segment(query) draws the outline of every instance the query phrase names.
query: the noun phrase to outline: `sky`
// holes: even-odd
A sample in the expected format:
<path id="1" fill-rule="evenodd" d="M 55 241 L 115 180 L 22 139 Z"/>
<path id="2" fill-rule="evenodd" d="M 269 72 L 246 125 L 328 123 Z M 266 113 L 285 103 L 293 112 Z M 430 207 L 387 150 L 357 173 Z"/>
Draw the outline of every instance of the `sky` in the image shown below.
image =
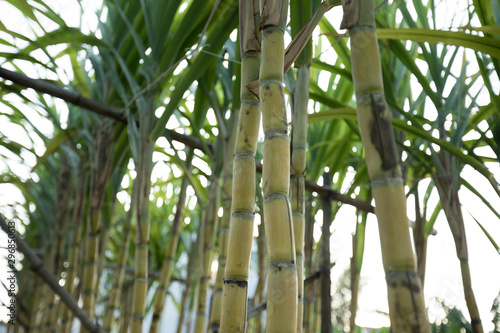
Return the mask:
<path id="1" fill-rule="evenodd" d="M 466 189 L 461 189 L 459 194 L 461 199 L 469 250 L 469 259 L 474 291 L 486 331 L 492 330 L 490 310 L 494 299 L 500 292 L 500 257 L 473 218 L 480 221 L 495 239 L 500 242 L 500 222 L 478 198 Z M 459 261 L 456 257 L 454 242 L 444 214 L 441 212 L 434 227 L 437 231 L 437 235 L 429 237 L 428 246 L 427 274 L 424 292 L 430 321 L 440 320 L 443 316 L 443 310 L 438 300 L 442 300 L 448 305 L 457 307 L 469 318 L 463 294 Z M 389 326 L 388 317 L 380 312 L 388 312 L 385 280 L 380 251 L 380 245 L 376 220 L 372 215 L 367 221 L 365 255 L 361 275 L 361 287 L 359 299 L 359 310 L 356 322 L 359 326 L 372 327 Z M 351 236 L 355 231 L 356 222 L 353 208 L 345 205 L 340 210 L 331 227 L 332 234 L 331 245 L 332 260 L 336 263 L 332 270 L 333 291 L 339 278 L 349 266 L 349 261 L 352 254 Z M 459 25 L 465 12 L 457 2 L 451 0 L 438 3 L 438 11 L 444 13 L 438 17 L 437 28 L 449 28 L 451 24 L 455 26 Z M 500 207 L 500 200 L 486 180 L 467 165 L 462 173 L 471 184 L 478 184 L 476 188 L 487 198 L 494 207 Z M 80 13 L 73 0 L 52 0 L 46 2 L 68 22 L 72 22 L 76 26 L 80 26 Z M 27 34 L 32 34 L 14 9 L 9 11 L 0 10 L 0 21 L 11 29 Z M 85 10 L 81 24 L 84 32 L 95 31 L 97 20 L 94 14 L 99 2 L 89 0 L 83 2 Z M 11 187 L 0 185 L 0 209 L 20 195 Z M 337 7 L 325 15 L 337 29 L 341 15 Z M 18 136 L 15 128 L 8 128 L 0 122 L 0 131 L 20 141 L 27 139 Z M 15 167 L 25 178 L 30 176 L 27 167 L 13 161 Z M 335 57 L 332 50 L 327 47 L 325 41 L 323 58 Z M 500 180 L 500 168 L 497 163 L 490 168 L 496 178 Z M 408 206 L 409 219 L 413 220 L 414 204 L 409 199 Z M 6 244 L 6 235 L 0 232 L 0 244 Z M 319 237 L 321 222 L 316 225 L 315 237 Z M 167 305 L 166 311 L 174 311 L 171 299 Z M 0 300 L 4 302 L 8 301 L 6 295 L 0 292 Z M 0 271 L 0 280 L 5 283 L 6 275 Z M 0 0 L 0 7 L 9 8 L 5 1 Z M 251 278 L 250 285 L 250 294 L 256 281 Z M 320 210 L 315 220 L 322 221 L 322 214 Z M 48 134 L 52 129 L 48 122 L 45 127 Z M 3 309 L 0 313 L 0 320 L 6 318 Z M 58 101 L 58 107 L 65 109 L 64 103 Z M 215 115 L 209 116 L 209 121 L 215 121 Z M 43 153 L 43 148 L 36 147 L 38 153 Z M 7 112 L 0 107 L 0 121 L 2 112 Z M 316 38 L 324 38 L 315 33 Z M 420 89 L 415 82 L 415 90 Z M 420 186 L 427 186 L 424 181 Z M 433 200 L 437 200 L 436 193 Z M 32 165 L 36 162 L 33 158 Z M 70 73 L 67 79 L 71 79 Z"/>

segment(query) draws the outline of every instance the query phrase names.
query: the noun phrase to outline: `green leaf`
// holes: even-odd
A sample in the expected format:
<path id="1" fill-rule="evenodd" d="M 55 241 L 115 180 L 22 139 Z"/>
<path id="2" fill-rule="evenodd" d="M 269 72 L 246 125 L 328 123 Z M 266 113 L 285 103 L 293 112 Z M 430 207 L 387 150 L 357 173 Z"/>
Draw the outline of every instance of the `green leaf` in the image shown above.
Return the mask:
<path id="1" fill-rule="evenodd" d="M 474 219 L 485 235 L 489 240 L 497 252 L 500 254 L 500 248 L 493 238 L 478 220 L 469 212 L 469 213 L 473 219 Z"/>
<path id="2" fill-rule="evenodd" d="M 32 172 L 37 169 L 40 165 L 46 161 L 48 157 L 53 155 L 56 151 L 60 149 L 63 144 L 71 137 L 75 137 L 78 133 L 77 129 L 71 128 L 64 131 L 59 132 L 48 142 L 47 142 L 45 146 L 46 150 L 43 155 L 38 158 L 37 162 L 33 168 L 32 167 Z"/>
<path id="3" fill-rule="evenodd" d="M 347 107 L 343 108 L 337 108 L 329 110 L 322 111 L 311 114 L 308 115 L 308 123 L 311 124 L 326 121 L 333 119 L 349 119 L 356 120 L 356 109 Z"/>
<path id="4" fill-rule="evenodd" d="M 30 45 L 20 51 L 23 53 L 28 54 L 33 51 L 39 49 L 43 49 L 51 45 L 64 44 L 68 43 L 85 44 L 103 47 L 107 45 L 104 42 L 94 36 L 90 35 L 86 35 L 76 28 L 67 27 L 63 27 L 48 33 L 40 37 L 35 40 L 31 41 Z"/>
<path id="5" fill-rule="evenodd" d="M 379 39 L 408 40 L 419 42 L 425 42 L 433 44 L 441 44 L 451 45 L 468 48 L 490 55 L 496 58 L 500 58 L 500 41 L 491 38 L 474 35 L 463 32 L 423 29 L 399 29 L 382 28 L 377 30 L 377 35 Z"/>

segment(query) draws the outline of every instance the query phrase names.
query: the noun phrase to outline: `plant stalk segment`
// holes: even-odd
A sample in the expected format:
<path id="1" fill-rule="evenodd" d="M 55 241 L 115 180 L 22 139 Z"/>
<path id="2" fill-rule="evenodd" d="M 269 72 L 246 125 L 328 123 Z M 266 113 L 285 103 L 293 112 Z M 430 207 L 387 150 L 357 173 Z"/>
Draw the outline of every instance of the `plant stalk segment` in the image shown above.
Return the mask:
<path id="1" fill-rule="evenodd" d="M 260 63 L 260 44 L 256 27 L 256 21 L 258 17 L 258 0 L 240 0 L 240 39 L 241 61 L 241 89 L 240 93 L 241 103 L 240 112 L 236 134 L 233 165 L 232 200 L 230 227 L 226 266 L 224 278 L 220 332 L 224 333 L 245 332 L 246 326 L 248 282 L 250 258 L 253 236 L 256 190 L 256 179 L 255 156 L 260 122 L 259 99 L 245 86 L 258 79 Z"/>
<path id="2" fill-rule="evenodd" d="M 262 40 L 259 95 L 263 120 L 263 128 L 265 136 L 264 142 L 262 182 L 263 181 L 264 214 L 269 262 L 268 275 L 268 280 L 266 332 L 296 332 L 297 326 L 297 272 L 292 212 L 288 196 L 290 187 L 290 145 L 283 84 L 284 50 L 284 30 L 286 23 L 288 8 L 288 1 L 262 0 L 261 5 L 261 16 L 259 25 L 262 35 Z"/>
<path id="3" fill-rule="evenodd" d="M 392 125 L 383 90 L 382 75 L 379 51 L 375 29 L 374 0 L 352 0 L 344 3 L 344 19 L 341 26 L 349 30 L 351 49 L 352 75 L 356 93 L 358 122 L 366 157 L 366 162 L 372 185 L 372 193 L 376 203 L 375 211 L 378 219 L 384 268 L 386 273 L 389 306 L 392 332 L 431 332 L 426 314 L 422 287 L 416 271 L 416 264 L 409 233 L 404 187 Z"/>

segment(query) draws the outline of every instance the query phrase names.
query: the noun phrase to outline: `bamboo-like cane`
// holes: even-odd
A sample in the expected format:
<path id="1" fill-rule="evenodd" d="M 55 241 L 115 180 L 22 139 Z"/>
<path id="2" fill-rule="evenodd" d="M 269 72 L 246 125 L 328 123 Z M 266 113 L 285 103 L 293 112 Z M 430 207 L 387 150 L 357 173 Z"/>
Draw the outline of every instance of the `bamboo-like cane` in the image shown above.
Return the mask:
<path id="1" fill-rule="evenodd" d="M 361 221 L 356 224 L 356 232 L 353 236 L 353 241 L 352 245 L 353 253 L 350 265 L 350 280 L 351 298 L 350 309 L 349 328 L 351 333 L 356 332 L 355 320 L 358 307 L 358 300 L 360 276 L 364 251 L 364 242 L 367 213 L 362 211 L 358 211 L 358 215 Z M 369 198 L 369 195 L 365 196 Z"/>
<path id="2" fill-rule="evenodd" d="M 212 173 L 211 182 L 208 189 L 209 192 L 208 205 L 205 216 L 205 220 L 203 233 L 203 241 L 200 253 L 200 280 L 197 291 L 197 300 L 196 315 L 194 333 L 201 333 L 206 332 L 207 322 L 207 303 L 206 305 L 208 291 L 210 282 L 210 274 L 211 270 L 213 246 L 217 229 L 218 213 L 220 202 L 220 195 L 221 189 L 220 182 L 216 175 Z"/>
<path id="3" fill-rule="evenodd" d="M 150 227 L 149 222 L 149 197 L 151 185 L 152 159 L 154 148 L 154 143 L 144 139 L 141 152 L 140 160 L 136 162 L 137 171 L 136 184 L 133 185 L 139 187 L 135 197 L 137 210 L 136 219 L 136 224 L 135 275 L 133 292 L 131 333 L 142 333 L 143 320 L 145 314 L 146 300 L 148 289 L 148 248 Z M 139 129 L 144 132 L 145 128 Z M 140 135 L 144 138 L 144 134 Z"/>
<path id="4" fill-rule="evenodd" d="M 258 0 L 240 0 L 240 34 L 241 66 L 241 104 L 235 144 L 233 166 L 232 202 L 230 228 L 226 267 L 224 277 L 220 333 L 244 332 L 246 327 L 248 281 L 250 258 L 253 235 L 256 184 L 255 155 L 260 124 L 260 116 L 258 98 L 245 86 L 258 79 L 260 62 L 260 45 L 255 22 L 258 12 Z"/>
<path id="5" fill-rule="evenodd" d="M 309 85 L 309 68 L 306 66 L 301 66 L 298 70 L 293 112 L 292 131 L 292 161 L 291 166 L 294 173 L 291 179 L 290 188 L 290 196 L 293 219 L 293 223 L 297 269 L 298 289 L 297 318 L 297 332 L 301 331 L 303 322 L 304 289 L 303 282 L 304 278 L 303 273 L 304 267 L 303 252 L 304 254 L 305 201 L 304 197 L 305 189 L 304 178 L 305 180 L 306 155 L 307 133 L 307 112 Z"/>
<path id="6" fill-rule="evenodd" d="M 305 207 L 305 225 L 304 238 L 305 236 L 304 245 L 304 267 L 305 265 L 306 276 L 311 275 L 315 269 L 313 259 L 313 248 L 314 240 L 313 236 L 314 224 L 314 220 L 312 202 L 312 195 L 310 194 Z M 313 316 L 315 295 L 315 291 L 317 287 L 317 283 L 314 281 L 309 285 L 304 287 L 304 310 L 303 327 L 305 333 L 313 333 Z"/>
<path id="7" fill-rule="evenodd" d="M 184 321 L 186 310 L 186 304 L 189 303 L 189 298 L 191 287 L 197 277 L 195 270 L 195 266 L 196 267 L 200 244 L 201 242 L 200 237 L 197 237 L 195 241 L 192 244 L 189 250 L 186 277 L 184 288 L 182 294 L 181 303 L 180 307 L 179 320 L 176 332 L 179 333 L 183 332 Z"/>
<path id="8" fill-rule="evenodd" d="M 309 38 L 308 41 L 300 54 L 295 61 L 295 66 L 298 67 L 297 74 L 297 79 L 292 100 L 293 104 L 292 125 L 292 142 L 291 161 L 292 175 L 290 185 L 290 197 L 292 210 L 297 266 L 298 292 L 297 315 L 297 332 L 301 332 L 304 320 L 304 258 L 305 208 L 305 180 L 306 158 L 307 136 L 307 121 L 309 93 L 309 82 L 310 72 L 309 68 L 312 58 L 312 44 Z M 290 3 L 292 33 L 294 38 L 302 32 L 302 29 L 307 29 L 304 24 L 312 18 L 312 3 L 309 1 L 295 1 Z"/>
<path id="9" fill-rule="evenodd" d="M 413 229 L 413 239 L 415 246 L 417 261 L 417 272 L 421 281 L 422 287 L 424 287 L 425 281 L 426 262 L 427 246 L 427 240 L 428 236 L 425 232 L 425 227 L 426 221 L 424 217 L 421 212 L 418 191 L 417 189 L 414 193 L 415 211 L 416 218 L 415 221 L 415 225 Z"/>
<path id="10" fill-rule="evenodd" d="M 89 192 L 90 197 L 89 200 L 89 208 L 85 254 L 85 259 L 83 277 L 83 288 L 82 292 L 83 298 L 83 310 L 88 314 L 91 319 L 94 319 L 95 313 L 95 304 L 97 285 L 97 275 L 99 255 L 99 243 L 101 231 L 101 210 L 104 196 L 112 165 L 112 152 L 111 137 L 107 128 L 107 121 L 103 121 L 99 130 L 98 137 L 96 144 L 96 151 L 97 157 L 95 163 L 91 165 L 91 188 Z M 85 328 L 83 326 L 80 331 L 85 332 Z"/>
<path id="11" fill-rule="evenodd" d="M 74 314 L 77 317 L 81 320 L 82 325 L 90 332 L 99 332 L 99 327 L 91 321 L 87 315 L 82 309 L 78 307 L 77 303 L 67 291 L 59 285 L 58 280 L 42 262 L 38 257 L 18 235 L 15 235 L 15 239 L 18 250 L 23 253 L 27 261 L 30 265 L 30 269 L 40 277 L 45 283 L 47 287 L 51 289 L 51 291 L 59 295 L 62 302 L 66 304 Z M 0 215 L 0 228 L 7 234 L 12 233 L 14 228 L 11 224 L 6 222 L 2 215 Z M 51 253 L 48 250 L 46 254 Z"/>
<path id="12" fill-rule="evenodd" d="M 263 209 L 263 205 L 262 194 L 259 190 L 257 193 L 257 205 L 261 214 L 261 222 L 258 226 L 258 232 L 259 234 L 256 240 L 257 242 L 257 254 L 258 266 L 257 270 L 258 276 L 258 280 L 257 284 L 252 301 L 252 307 L 254 308 L 260 305 L 264 301 L 265 297 L 265 289 L 267 274 L 267 268 L 268 264 L 267 261 L 266 246 L 265 225 L 264 218 L 262 215 Z M 262 314 L 260 313 L 254 317 L 252 324 L 253 332 L 263 332 L 263 325 Z M 250 324 L 250 317 L 249 322 Z M 259 178 L 258 181 L 259 184 Z"/>
<path id="13" fill-rule="evenodd" d="M 71 239 L 68 258 L 68 266 L 66 270 L 66 279 L 65 288 L 70 294 L 74 294 L 75 280 L 77 274 L 78 258 L 79 258 L 78 254 L 80 250 L 82 242 L 82 233 L 81 228 L 83 217 L 83 211 L 85 199 L 87 191 L 88 181 L 88 177 L 84 176 L 78 189 L 76 204 L 73 211 L 71 235 Z M 60 302 L 61 312 L 61 321 L 60 332 L 68 332 L 71 330 L 72 320 L 72 314 L 67 307 L 63 306 Z"/>
<path id="14" fill-rule="evenodd" d="M 315 296 L 312 327 L 312 332 L 316 333 L 320 332 L 321 326 L 321 297 L 322 293 L 321 288 L 321 283 L 317 283 L 315 292 L 316 292 Z"/>
<path id="15" fill-rule="evenodd" d="M 321 332 L 332 332 L 332 311 L 331 280 L 331 263 L 330 241 L 331 237 L 330 226 L 333 219 L 331 197 L 324 197 L 322 200 L 323 220 L 321 242 L 319 264 L 320 264 L 321 278 Z M 332 181 L 331 175 L 328 173 L 324 173 L 323 176 L 324 182 L 326 186 L 330 185 Z"/>
<path id="16" fill-rule="evenodd" d="M 222 308 L 223 288 L 223 283 L 227 258 L 228 247 L 231 216 L 232 194 L 233 170 L 233 157 L 239 116 L 241 83 L 241 66 L 238 64 L 233 64 L 234 68 L 235 78 L 233 88 L 231 114 L 229 121 L 228 132 L 224 141 L 224 148 L 223 152 L 224 156 L 223 169 L 222 201 L 223 213 L 219 230 L 219 249 L 218 266 L 210 312 L 210 318 L 208 330 L 215 333 L 219 333 Z M 241 62 L 239 37 L 238 37 L 235 59 Z"/>
<path id="17" fill-rule="evenodd" d="M 181 231 L 182 223 L 182 216 L 186 198 L 186 192 L 188 183 L 188 179 L 187 175 L 184 175 L 181 185 L 178 201 L 174 218 L 171 228 L 171 233 L 161 270 L 161 275 L 158 284 L 157 293 L 154 308 L 152 321 L 150 329 L 150 332 L 154 333 L 159 332 L 161 321 L 161 316 L 163 311 L 168 289 L 170 284 L 171 277 L 174 265 L 175 255 Z M 193 155 L 194 155 L 193 150 L 190 150 L 187 157 L 186 164 L 189 172 Z"/>
<path id="18" fill-rule="evenodd" d="M 263 180 L 264 213 L 269 261 L 268 279 L 266 332 L 295 332 L 297 328 L 297 273 L 292 215 L 290 204 L 288 197 L 290 185 L 290 145 L 283 85 L 284 49 L 284 30 L 287 17 L 288 5 L 287 1 L 279 0 L 263 0 L 261 4 L 261 12 L 260 27 L 262 35 L 262 41 L 259 96 L 263 119 L 263 128 L 265 136 L 264 145 L 264 159 L 262 176 Z"/>
<path id="19" fill-rule="evenodd" d="M 223 215 L 221 219 L 221 224 L 219 230 L 219 248 L 218 267 L 211 306 L 208 331 L 217 332 L 219 331 L 222 307 L 223 285 L 223 281 L 227 258 L 231 213 L 232 193 L 233 171 L 233 160 L 232 155 L 234 151 L 234 147 L 238 122 L 237 111 L 232 110 L 230 122 L 230 131 L 224 147 L 224 167 L 223 165 L 224 180 L 222 190 L 222 199 Z"/>
<path id="20" fill-rule="evenodd" d="M 50 305 L 54 301 L 55 295 L 47 286 L 44 286 L 42 295 L 41 306 L 39 311 L 41 315 L 40 321 L 36 328 L 37 331 L 43 332 L 47 332 L 49 328 L 50 318 Z M 45 254 L 43 258 L 43 263 L 48 271 L 52 274 L 54 273 L 54 261 L 55 243 L 52 237 L 49 236 L 49 241 L 45 248 Z"/>
<path id="21" fill-rule="evenodd" d="M 416 271 L 416 264 L 409 233 L 404 186 L 390 117 L 384 95 L 379 51 L 375 28 L 374 0 L 353 0 L 344 3 L 344 18 L 341 28 L 348 28 L 351 41 L 351 51 L 352 73 L 356 94 L 359 127 L 366 156 L 366 162 L 371 181 L 372 191 L 376 204 L 375 211 L 378 219 L 382 250 L 382 254 L 387 284 L 391 326 L 392 332 L 429 332 L 430 328 L 426 314 L 422 287 Z"/>
<path id="22" fill-rule="evenodd" d="M 119 303 L 122 293 L 126 264 L 128 258 L 131 235 L 132 218 L 135 210 L 134 203 L 133 201 L 132 204 L 123 223 L 122 235 L 123 239 L 118 258 L 118 266 L 113 279 L 110 295 L 107 305 L 102 329 L 105 332 L 111 332 L 115 317 L 115 313 L 119 308 Z M 137 189 L 134 185 L 132 188 L 132 194 Z M 135 194 L 131 195 L 135 197 Z"/>
<path id="23" fill-rule="evenodd" d="M 448 176 L 434 177 L 434 181 L 438 189 L 440 200 L 455 242 L 457 256 L 460 262 L 462 281 L 466 304 L 471 318 L 472 333 L 483 333 L 484 331 L 477 304 L 472 286 L 469 264 L 469 260 L 466 234 L 458 191 L 457 180 L 452 179 L 451 172 Z M 447 153 L 442 153 L 441 157 L 444 161 L 450 155 Z"/>
<path id="24" fill-rule="evenodd" d="M 309 61 L 311 60 L 300 56 L 295 63 L 299 66 L 297 73 L 297 79 L 293 101 L 292 136 L 292 142 L 291 167 L 293 171 L 290 184 L 290 196 L 293 219 L 298 285 L 297 322 L 297 332 L 301 332 L 303 324 L 304 294 L 304 255 L 305 201 L 305 180 L 306 158 L 307 134 L 307 111 L 309 96 Z M 306 1 L 303 5 L 303 10 L 307 12 L 307 7 L 310 11 L 311 4 Z M 312 45 L 308 45 L 305 50 L 305 54 L 311 54 L 308 49 Z"/>
<path id="25" fill-rule="evenodd" d="M 132 290 L 128 289 L 122 293 L 122 301 L 120 306 L 120 310 L 123 315 L 124 316 L 120 316 L 118 332 L 121 333 L 128 333 L 132 315 Z"/>
<path id="26" fill-rule="evenodd" d="M 59 277 L 63 270 L 63 261 L 67 260 L 61 256 L 65 253 L 64 249 L 66 245 L 66 236 L 70 211 L 70 199 L 73 195 L 73 191 L 71 177 L 71 172 L 68 166 L 67 156 L 63 154 L 62 157 L 63 158 L 60 173 L 60 178 L 58 181 L 58 191 L 56 201 L 57 223 L 58 223 L 57 228 L 55 242 L 54 267 L 54 276 Z M 59 308 L 62 302 L 57 301 L 55 294 L 47 310 L 49 314 L 46 330 L 53 332 L 58 325 L 59 317 Z"/>

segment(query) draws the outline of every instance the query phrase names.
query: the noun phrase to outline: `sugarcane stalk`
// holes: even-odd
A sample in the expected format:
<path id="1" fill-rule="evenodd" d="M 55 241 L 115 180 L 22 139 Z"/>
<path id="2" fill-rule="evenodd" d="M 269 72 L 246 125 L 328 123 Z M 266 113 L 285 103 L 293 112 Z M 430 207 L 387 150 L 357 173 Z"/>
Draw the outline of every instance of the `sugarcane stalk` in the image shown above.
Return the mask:
<path id="1" fill-rule="evenodd" d="M 181 333 L 184 325 L 184 319 L 186 311 L 186 304 L 188 303 L 190 290 L 192 285 L 193 285 L 197 275 L 195 271 L 200 244 L 200 237 L 197 237 L 189 250 L 188 261 L 185 286 L 182 294 L 178 326 L 177 327 L 177 333 Z"/>
<path id="2" fill-rule="evenodd" d="M 229 239 L 229 234 L 231 215 L 232 192 L 233 172 L 233 160 L 232 156 L 234 149 L 238 119 L 237 112 L 233 108 L 230 120 L 230 132 L 224 144 L 224 167 L 223 165 L 224 180 L 222 190 L 222 199 L 223 215 L 221 219 L 221 224 L 219 230 L 219 249 L 218 266 L 210 312 L 210 318 L 208 330 L 215 333 L 219 331 L 220 325 L 222 307 L 223 287 L 223 281 L 226 264 Z"/>
<path id="3" fill-rule="evenodd" d="M 352 245 L 353 253 L 351 260 L 350 271 L 350 282 L 351 296 L 350 309 L 349 328 L 351 333 L 356 332 L 356 326 L 355 322 L 358 305 L 360 275 L 364 251 L 365 233 L 367 213 L 362 211 L 358 211 L 358 217 L 360 220 L 356 225 L 356 231 L 353 237 L 353 241 Z"/>
<path id="4" fill-rule="evenodd" d="M 320 251 L 320 260 L 321 282 L 321 332 L 332 332 L 332 307 L 331 284 L 331 266 L 330 262 L 331 258 L 330 251 L 330 239 L 331 235 L 330 231 L 330 227 L 332 220 L 332 208 L 331 199 L 325 196 L 322 200 L 323 219 L 321 244 Z M 324 183 L 328 186 L 332 181 L 330 173 L 324 173 L 323 177 Z"/>
<path id="5" fill-rule="evenodd" d="M 371 180 L 372 193 L 376 203 L 375 213 L 378 219 L 383 261 L 386 276 L 391 327 L 394 332 L 430 332 L 421 283 L 416 271 L 416 264 L 409 233 L 404 186 L 391 120 L 384 95 L 380 57 L 375 28 L 374 0 L 352 0 L 344 3 L 344 18 L 341 27 L 349 30 L 351 49 L 352 75 L 356 94 L 358 122 L 365 153 L 368 172 Z"/>
<path id="6" fill-rule="evenodd" d="M 54 300 L 55 296 L 53 292 L 46 286 L 44 286 L 42 296 L 40 311 L 41 316 L 41 320 L 37 326 L 36 331 L 44 332 L 48 332 L 50 319 L 50 305 Z M 45 251 L 43 259 L 43 263 L 46 268 L 50 273 L 54 273 L 54 263 L 55 243 L 52 236 L 51 238 L 49 235 L 49 239 Z"/>
<path id="7" fill-rule="evenodd" d="M 321 297 L 322 293 L 321 288 L 321 283 L 318 283 L 316 287 L 316 291 L 314 305 L 313 321 L 312 332 L 317 333 L 317 332 L 321 332 Z"/>
<path id="8" fill-rule="evenodd" d="M 119 317 L 119 327 L 118 332 L 121 333 L 128 333 L 129 331 L 130 323 L 132 319 L 132 308 L 133 304 L 132 302 L 133 298 L 133 294 L 131 293 L 130 289 L 127 289 L 126 292 L 122 293 L 122 299 L 120 307 L 120 311 L 124 315 Z"/>
<path id="9" fill-rule="evenodd" d="M 241 104 L 234 150 L 231 217 L 226 265 L 223 282 L 223 291 L 220 333 L 244 332 L 246 327 L 248 280 L 254 221 L 256 177 L 255 155 L 260 124 L 260 115 L 258 98 L 245 86 L 258 79 L 260 63 L 260 44 L 256 27 L 256 21 L 259 10 L 257 0 L 240 0 L 240 39 L 241 61 L 241 87 L 240 94 Z"/>
<path id="10" fill-rule="evenodd" d="M 427 239 L 428 235 L 425 233 L 425 220 L 424 216 L 420 213 L 420 204 L 419 200 L 418 189 L 416 189 L 414 193 L 415 211 L 416 218 L 415 221 L 415 225 L 413 229 L 413 238 L 415 246 L 417 261 L 417 272 L 421 281 L 422 287 L 424 287 L 425 279 L 426 261 L 427 243 Z"/>
<path id="11" fill-rule="evenodd" d="M 61 168 L 58 183 L 58 191 L 56 201 L 57 223 L 57 228 L 55 240 L 54 267 L 54 275 L 59 278 L 63 270 L 63 262 L 65 258 L 62 258 L 66 244 L 66 234 L 70 210 L 70 198 L 72 197 L 71 178 L 71 172 L 69 168 L 66 155 L 62 155 Z M 59 304 L 58 298 L 54 293 L 53 297 L 48 306 L 47 312 L 50 314 L 46 324 L 47 325 L 46 330 L 51 332 L 54 331 L 57 326 L 59 318 L 58 314 Z"/>
<path id="12" fill-rule="evenodd" d="M 253 308 L 257 307 L 260 304 L 264 301 L 264 296 L 267 274 L 267 267 L 266 242 L 265 227 L 264 218 L 262 214 L 263 210 L 262 193 L 259 191 L 257 195 L 258 199 L 257 204 L 259 208 L 259 212 L 261 213 L 261 222 L 258 226 L 258 231 L 257 244 L 258 276 L 258 280 L 257 284 L 252 301 Z M 253 321 L 253 332 L 262 332 L 263 329 L 262 316 L 259 312 Z"/>
<path id="13" fill-rule="evenodd" d="M 305 208 L 305 219 L 304 261 L 306 276 L 310 276 L 314 270 L 313 253 L 314 237 L 313 239 L 314 221 L 312 202 L 312 195 L 309 195 Z M 312 333 L 313 325 L 313 316 L 315 295 L 316 285 L 315 281 L 309 285 L 304 287 L 304 309 L 303 328 L 305 333 Z"/>
<path id="14" fill-rule="evenodd" d="M 235 76 L 233 87 L 231 113 L 229 121 L 228 132 L 224 140 L 224 148 L 223 152 L 224 156 L 223 171 L 222 200 L 223 214 L 219 230 L 219 250 L 218 265 L 210 312 L 210 321 L 208 331 L 219 333 L 222 309 L 222 305 L 224 278 L 227 257 L 231 216 L 232 193 L 233 171 L 233 156 L 236 138 L 240 106 L 241 106 L 240 96 L 241 86 L 241 66 L 237 63 L 233 64 Z M 238 35 L 235 58 L 239 62 L 241 62 L 240 40 Z"/>
<path id="15" fill-rule="evenodd" d="M 71 241 L 69 245 L 68 264 L 66 271 L 66 277 L 65 288 L 69 294 L 74 294 L 75 280 L 77 274 L 76 269 L 78 265 L 79 253 L 81 248 L 82 240 L 82 229 L 81 231 L 83 216 L 83 211 L 88 185 L 88 177 L 83 176 L 79 184 L 75 206 L 73 212 L 71 233 L 70 237 Z M 60 307 L 61 319 L 60 332 L 68 332 L 71 330 L 72 322 L 72 312 L 60 302 L 59 307 Z"/>
<path id="16" fill-rule="evenodd" d="M 306 158 L 307 136 L 307 109 L 309 97 L 309 63 L 306 59 L 306 62 L 300 60 L 297 72 L 297 78 L 293 103 L 292 136 L 292 141 L 291 166 L 293 174 L 290 181 L 290 196 L 293 219 L 298 286 L 297 317 L 297 332 L 302 331 L 303 321 L 304 291 L 304 261 L 303 257 L 304 249 L 305 207 L 305 180 Z M 310 3 L 307 2 L 303 9 L 310 8 Z"/>
<path id="17" fill-rule="evenodd" d="M 150 331 L 154 333 L 159 332 L 161 321 L 161 316 L 163 311 L 168 289 L 170 284 L 179 237 L 181 232 L 183 211 L 186 199 L 186 191 L 188 183 L 188 178 L 185 174 L 182 181 L 174 218 L 172 224 L 170 237 L 162 266 L 160 278 L 158 282 L 157 293 L 154 306 L 153 315 Z M 193 150 L 190 150 L 188 154 L 186 162 L 189 173 L 190 171 L 191 161 L 193 157 Z"/>
<path id="18" fill-rule="evenodd" d="M 132 204 L 123 223 L 122 232 L 122 237 L 123 239 L 118 257 L 117 269 L 115 271 L 109 298 L 106 307 L 104 319 L 102 327 L 103 332 L 111 332 L 115 317 L 115 313 L 120 307 L 119 301 L 122 296 L 123 283 L 125 275 L 125 269 L 129 254 L 129 250 L 131 235 L 132 220 L 135 209 L 133 201 Z M 132 186 L 132 193 L 135 193 L 136 187 Z"/>
<path id="19" fill-rule="evenodd" d="M 95 146 L 97 156 L 95 162 L 91 164 L 90 196 L 89 200 L 90 204 L 88 218 L 83 277 L 83 288 L 82 292 L 83 304 L 83 309 L 89 316 L 92 321 L 95 315 L 95 304 L 97 285 L 97 280 L 99 253 L 99 243 L 102 225 L 101 218 L 101 210 L 105 191 L 111 171 L 112 165 L 112 142 L 109 130 L 109 119 L 102 122 L 97 135 L 96 148 Z M 86 331 L 84 327 L 81 327 L 82 332 Z"/>
<path id="20" fill-rule="evenodd" d="M 136 180 L 138 188 L 135 199 L 137 208 L 136 213 L 136 224 L 135 271 L 132 306 L 132 318 L 131 333 L 142 333 L 143 320 L 145 315 L 146 299 L 148 291 L 148 250 L 150 226 L 149 215 L 149 197 L 151 186 L 152 158 L 154 147 L 154 143 L 149 140 L 142 140 L 142 147 L 139 159 L 136 163 L 137 172 L 137 176 Z M 141 126 L 141 131 L 143 134 L 144 130 Z"/>
<path id="21" fill-rule="evenodd" d="M 295 66 L 298 67 L 297 72 L 297 79 L 294 93 L 292 97 L 293 108 L 292 109 L 292 142 L 291 161 L 292 174 L 290 182 L 290 198 L 293 217 L 293 221 L 296 256 L 298 287 L 297 316 L 297 332 L 301 332 L 303 327 L 304 305 L 304 248 L 305 210 L 305 180 L 306 158 L 307 136 L 307 121 L 309 94 L 309 85 L 310 73 L 309 68 L 312 58 L 312 43 L 308 37 L 304 48 L 295 61 Z M 306 27 L 306 22 L 310 20 L 312 16 L 312 2 L 310 1 L 297 1 L 291 2 L 291 17 L 292 21 L 291 26 L 294 38 L 301 34 Z"/>
<path id="22" fill-rule="evenodd" d="M 484 331 L 477 304 L 472 286 L 470 270 L 466 235 L 461 206 L 458 194 L 458 181 L 453 179 L 451 173 L 447 175 L 440 175 L 440 177 L 434 177 L 434 182 L 436 183 L 442 207 L 444 211 L 454 239 L 457 256 L 460 262 L 462 281 L 466 304 L 471 318 L 472 333 L 483 333 Z M 442 159 L 447 157 L 451 160 L 449 153 L 442 153 Z"/>
<path id="23" fill-rule="evenodd" d="M 288 2 L 281 0 L 263 0 L 261 4 L 261 17 L 259 26 L 262 34 L 262 41 L 259 96 L 263 122 L 264 138 L 263 169 L 262 175 L 263 181 L 264 219 L 266 230 L 269 260 L 268 279 L 266 332 L 295 332 L 297 328 L 297 272 L 292 214 L 288 196 L 290 188 L 290 146 L 283 85 L 284 47 L 284 30 L 286 22 L 288 9 Z"/>
<path id="24" fill-rule="evenodd" d="M 197 291 L 197 303 L 194 333 L 202 333 L 207 331 L 207 293 L 209 289 L 213 247 L 217 230 L 218 212 L 220 204 L 220 198 L 219 200 L 221 189 L 220 182 L 216 174 L 213 174 L 208 190 L 209 192 L 208 205 L 205 217 L 203 236 L 203 246 L 201 247 L 200 274 L 200 280 Z"/>
<path id="25" fill-rule="evenodd" d="M 108 247 L 109 235 L 109 220 L 105 227 L 102 230 L 100 234 L 98 254 L 97 267 L 96 285 L 95 296 L 96 300 L 99 295 L 99 289 L 100 283 L 106 260 L 106 251 Z"/>

